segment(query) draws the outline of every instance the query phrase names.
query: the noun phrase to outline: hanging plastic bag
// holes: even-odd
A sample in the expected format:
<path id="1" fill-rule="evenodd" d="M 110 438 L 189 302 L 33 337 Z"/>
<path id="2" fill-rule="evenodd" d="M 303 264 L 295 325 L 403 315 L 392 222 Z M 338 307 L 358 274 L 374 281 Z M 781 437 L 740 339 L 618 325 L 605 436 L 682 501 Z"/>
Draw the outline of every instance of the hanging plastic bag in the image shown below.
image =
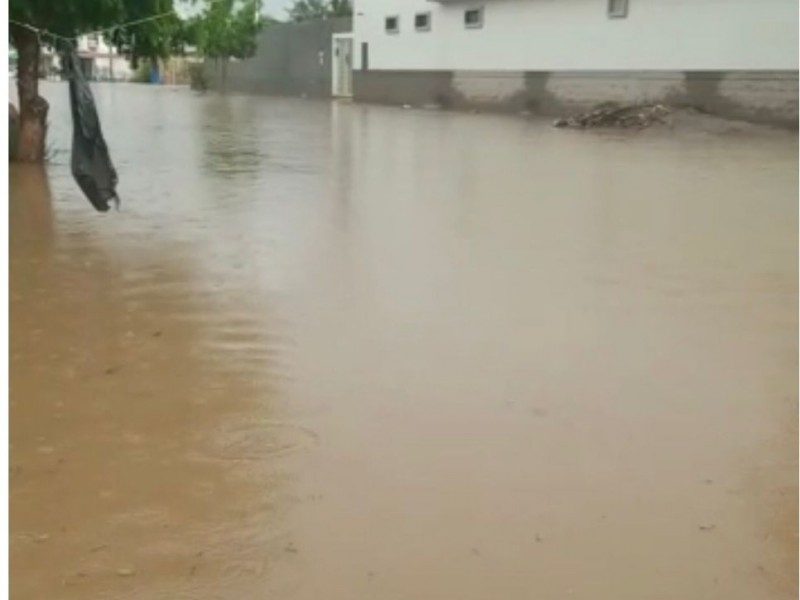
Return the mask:
<path id="1" fill-rule="evenodd" d="M 110 207 L 109 203 L 112 199 L 118 209 L 120 201 L 116 191 L 118 176 L 110 157 L 102 132 L 91 89 L 81 69 L 79 60 L 73 48 L 64 53 L 64 63 L 69 74 L 69 89 L 73 126 L 71 170 L 76 182 L 96 210 L 106 212 Z"/>

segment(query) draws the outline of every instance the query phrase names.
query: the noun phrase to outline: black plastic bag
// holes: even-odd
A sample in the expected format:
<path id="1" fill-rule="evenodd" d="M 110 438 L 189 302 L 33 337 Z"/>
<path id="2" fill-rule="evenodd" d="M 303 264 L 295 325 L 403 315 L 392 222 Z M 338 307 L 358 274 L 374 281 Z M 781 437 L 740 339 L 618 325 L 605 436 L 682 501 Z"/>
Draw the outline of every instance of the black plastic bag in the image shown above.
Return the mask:
<path id="1" fill-rule="evenodd" d="M 69 77 L 70 102 L 73 121 L 73 132 L 71 169 L 74 178 L 95 209 L 102 212 L 109 211 L 109 201 L 113 200 L 118 209 L 120 202 L 116 192 L 118 177 L 109 155 L 107 146 L 104 140 L 93 96 L 74 50 L 67 50 L 64 54 L 64 61 Z"/>

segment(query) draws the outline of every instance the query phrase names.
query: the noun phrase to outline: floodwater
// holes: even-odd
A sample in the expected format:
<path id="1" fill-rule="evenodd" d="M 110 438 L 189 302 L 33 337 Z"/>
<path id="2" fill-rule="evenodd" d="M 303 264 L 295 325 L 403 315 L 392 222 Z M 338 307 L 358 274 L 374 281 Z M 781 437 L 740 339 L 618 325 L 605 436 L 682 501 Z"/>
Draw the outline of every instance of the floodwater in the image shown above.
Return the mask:
<path id="1" fill-rule="evenodd" d="M 49 83 L 52 164 L 46 172 L 16 165 L 10 171 L 10 558 L 12 599 L 412 599 L 741 600 L 794 598 L 797 594 L 797 136 L 766 131 L 602 133 L 561 131 L 524 119 L 210 94 L 123 84 L 94 86 L 107 136 L 121 179 L 122 212 L 95 214 L 69 177 L 67 89 Z"/>

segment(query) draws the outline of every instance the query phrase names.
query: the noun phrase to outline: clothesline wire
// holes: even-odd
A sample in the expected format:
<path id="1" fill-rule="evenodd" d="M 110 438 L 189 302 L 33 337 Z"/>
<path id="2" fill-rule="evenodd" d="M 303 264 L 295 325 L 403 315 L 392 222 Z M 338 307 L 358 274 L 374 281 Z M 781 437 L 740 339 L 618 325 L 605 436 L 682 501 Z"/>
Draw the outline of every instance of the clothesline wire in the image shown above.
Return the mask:
<path id="1" fill-rule="evenodd" d="M 63 40 L 69 42 L 74 42 L 79 38 L 88 35 L 97 35 L 122 29 L 159 19 L 175 14 L 173 10 L 148 17 L 127 22 L 110 27 L 82 33 L 73 37 L 64 36 L 54 33 L 42 28 L 38 28 L 26 23 L 10 19 L 9 22 L 34 32 L 39 36 L 48 36 L 57 40 Z"/>
<path id="2" fill-rule="evenodd" d="M 175 15 L 174 11 L 168 11 L 163 13 L 140 19 L 114 26 L 82 34 L 82 35 L 101 34 L 107 32 L 111 32 L 120 29 L 122 29 L 147 22 L 164 18 L 171 15 Z"/>

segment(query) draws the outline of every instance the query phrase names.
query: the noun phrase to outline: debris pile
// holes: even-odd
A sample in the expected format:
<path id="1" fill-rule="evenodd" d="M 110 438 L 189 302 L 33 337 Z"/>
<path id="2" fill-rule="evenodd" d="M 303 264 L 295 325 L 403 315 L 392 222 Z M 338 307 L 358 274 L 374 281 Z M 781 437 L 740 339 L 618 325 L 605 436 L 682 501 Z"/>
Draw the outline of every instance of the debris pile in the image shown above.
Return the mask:
<path id="1" fill-rule="evenodd" d="M 621 106 L 614 104 L 603 104 L 588 112 L 558 119 L 552 124 L 556 127 L 585 129 L 590 128 L 629 128 L 642 129 L 655 124 L 667 124 L 666 118 L 670 113 L 669 109 L 660 104 L 648 104 Z"/>

